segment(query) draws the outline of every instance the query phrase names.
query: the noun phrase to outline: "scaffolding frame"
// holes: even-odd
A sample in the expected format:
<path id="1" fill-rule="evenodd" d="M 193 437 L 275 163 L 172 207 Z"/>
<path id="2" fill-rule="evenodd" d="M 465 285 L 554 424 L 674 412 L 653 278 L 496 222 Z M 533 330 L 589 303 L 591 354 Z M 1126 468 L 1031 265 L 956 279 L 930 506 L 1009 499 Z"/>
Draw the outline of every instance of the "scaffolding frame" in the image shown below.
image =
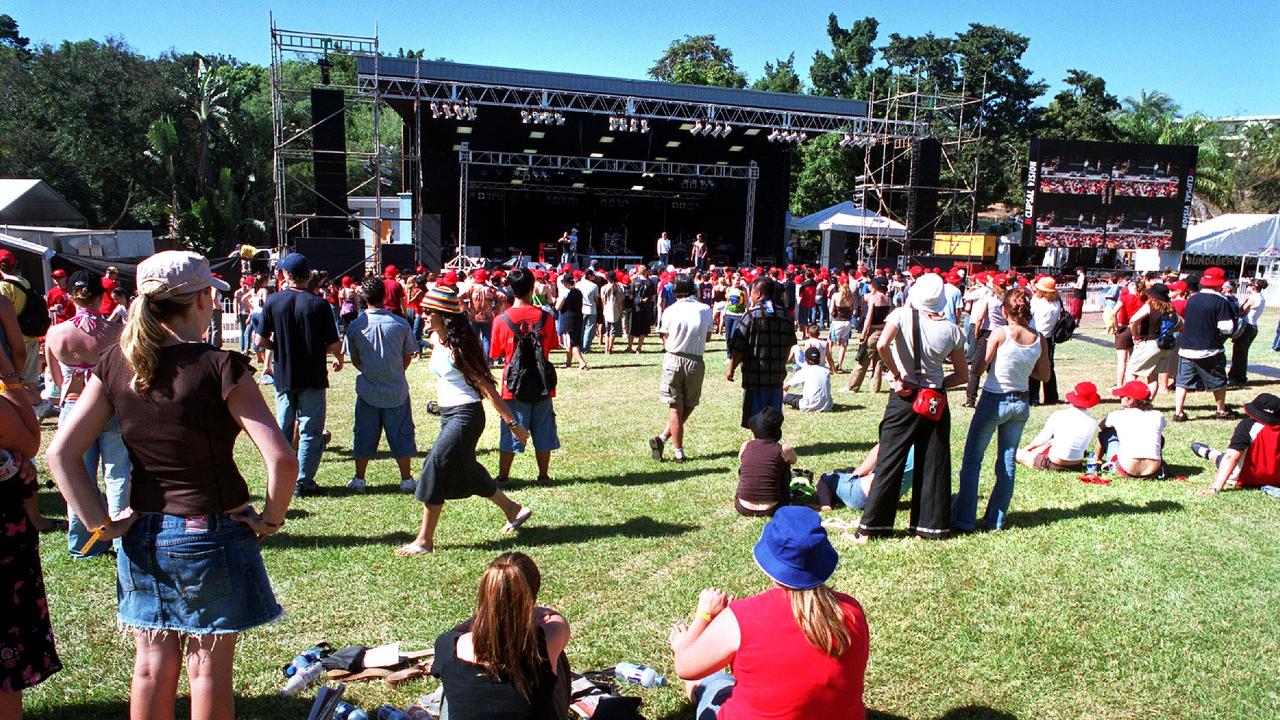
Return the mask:
<path id="1" fill-rule="evenodd" d="M 270 15 L 271 55 L 269 71 L 272 107 L 275 246 L 282 257 L 294 237 L 308 235 L 313 221 L 324 219 L 341 220 L 368 228 L 373 240 L 373 251 L 366 260 L 374 273 L 381 267 L 381 246 L 387 222 L 408 222 L 415 246 L 421 229 L 422 164 L 415 153 L 404 153 L 403 133 L 386 145 L 381 125 L 388 98 L 379 92 L 377 82 L 367 91 L 358 85 L 332 81 L 322 86 L 343 92 L 342 109 L 320 119 L 309 118 L 303 127 L 292 127 L 286 114 L 288 103 L 309 98 L 315 83 L 289 77 L 285 66 L 298 61 L 316 62 L 333 57 L 372 57 L 375 78 L 378 74 L 379 42 L 377 25 L 372 36 L 320 33 L 286 29 L 277 25 Z M 373 215 L 363 215 L 331 203 L 309 213 L 290 209 L 290 202 L 301 195 L 313 204 L 325 201 L 313 184 L 295 173 L 296 165 L 312 165 L 316 155 L 343 155 L 347 198 L 372 184 Z M 342 113 L 344 119 L 355 108 L 368 108 L 371 116 L 371 133 L 368 147 L 349 147 L 344 151 L 314 150 L 313 133 L 318 126 Z M 398 167 L 401 192 L 413 187 L 415 199 L 410 218 L 389 214 L 383 204 L 383 168 L 388 164 Z M 416 104 L 413 140 L 415 149 L 421 145 L 420 103 Z M 352 160 L 364 173 L 352 173 Z"/>
<path id="2" fill-rule="evenodd" d="M 969 95 L 968 79 L 962 76 L 958 92 L 942 92 L 921 90 L 931 81 L 918 73 L 913 76 L 895 75 L 881 97 L 874 86 L 868 104 L 869 117 L 879 122 L 901 122 L 928 128 L 927 137 L 937 140 L 941 149 L 940 179 L 937 186 L 920 186 L 910 174 L 905 180 L 898 176 L 898 166 L 913 163 L 913 138 L 879 137 L 869 144 L 863 144 L 863 174 L 853 193 L 860 205 L 906 225 L 908 219 L 895 210 L 895 196 L 921 190 L 933 190 L 938 193 L 939 207 L 933 225 L 968 203 L 967 222 L 963 232 L 974 233 L 977 225 L 977 183 L 980 155 L 977 151 L 982 137 L 982 117 L 985 104 L 987 77 L 983 75 L 980 92 L 975 96 Z M 873 263 L 881 258 L 881 240 L 900 241 L 883 236 L 864 237 L 859 242 L 858 259 Z M 908 235 L 901 239 L 902 257 L 910 259 L 912 238 Z M 972 153 L 971 161 L 963 156 Z"/>

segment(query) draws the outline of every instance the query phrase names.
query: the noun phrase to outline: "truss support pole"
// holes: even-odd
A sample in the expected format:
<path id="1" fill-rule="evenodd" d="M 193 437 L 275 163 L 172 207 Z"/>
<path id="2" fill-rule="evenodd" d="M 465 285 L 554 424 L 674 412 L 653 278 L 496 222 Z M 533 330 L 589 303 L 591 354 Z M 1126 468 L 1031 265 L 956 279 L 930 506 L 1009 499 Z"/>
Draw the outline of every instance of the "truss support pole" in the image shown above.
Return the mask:
<path id="1" fill-rule="evenodd" d="M 744 227 L 744 238 L 743 263 L 751 264 L 753 256 L 753 242 L 757 184 L 759 177 L 759 169 L 757 163 L 752 159 L 748 168 L 746 205 Z"/>
<path id="2" fill-rule="evenodd" d="M 465 258 L 468 238 L 467 233 L 468 202 L 469 186 L 469 169 L 471 162 L 471 152 L 468 143 L 462 143 L 459 153 L 459 186 L 458 255 Z"/>

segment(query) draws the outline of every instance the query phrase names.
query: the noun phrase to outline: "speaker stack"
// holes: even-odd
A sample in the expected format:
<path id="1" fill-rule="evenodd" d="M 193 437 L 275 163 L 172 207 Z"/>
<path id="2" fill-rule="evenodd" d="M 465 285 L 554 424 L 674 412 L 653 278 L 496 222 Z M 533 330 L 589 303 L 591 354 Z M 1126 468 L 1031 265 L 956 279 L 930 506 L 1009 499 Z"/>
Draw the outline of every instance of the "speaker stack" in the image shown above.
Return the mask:
<path id="1" fill-rule="evenodd" d="M 311 90 L 311 116 L 314 127 L 312 133 L 316 221 L 312 229 L 312 237 L 352 238 L 347 200 L 345 121 L 345 101 L 342 89 L 326 87 L 316 87 Z"/>
<path id="2" fill-rule="evenodd" d="M 906 231 L 907 239 L 914 241 L 932 241 L 938 220 L 938 192 L 941 164 L 941 144 L 938 139 L 930 137 L 913 140 L 910 168 Z"/>

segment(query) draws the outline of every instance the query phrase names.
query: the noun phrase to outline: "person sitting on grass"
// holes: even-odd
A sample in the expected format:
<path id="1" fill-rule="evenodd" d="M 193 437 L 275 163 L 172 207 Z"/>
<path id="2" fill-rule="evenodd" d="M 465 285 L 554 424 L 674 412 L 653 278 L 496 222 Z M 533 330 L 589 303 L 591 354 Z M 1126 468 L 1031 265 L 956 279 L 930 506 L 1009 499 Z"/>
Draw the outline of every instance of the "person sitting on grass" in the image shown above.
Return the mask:
<path id="1" fill-rule="evenodd" d="M 1251 402 L 1244 405 L 1246 417 L 1238 423 L 1225 451 L 1218 451 L 1201 442 L 1191 442 L 1192 453 L 1213 463 L 1217 468 L 1217 473 L 1211 486 L 1198 490 L 1198 494 L 1217 494 L 1228 487 L 1249 488 L 1280 485 L 1280 397 L 1269 393 L 1261 393 Z"/>
<path id="2" fill-rule="evenodd" d="M 1018 451 L 1016 457 L 1019 464 L 1035 469 L 1062 471 L 1075 471 L 1081 469 L 1084 457 L 1098 429 L 1098 421 L 1088 414 L 1087 410 L 1097 405 L 1101 400 L 1094 383 L 1081 382 L 1065 397 L 1072 407 L 1056 411 L 1049 417 L 1040 433 L 1034 438 L 1029 446 Z"/>
<path id="3" fill-rule="evenodd" d="M 797 461 L 794 448 L 780 444 L 783 414 L 774 408 L 765 408 L 747 421 L 755 438 L 744 443 L 739 454 L 739 481 L 735 495 L 735 507 L 741 515 L 755 517 L 773 515 L 778 507 L 786 504 L 790 498 L 791 466 Z"/>
<path id="4" fill-rule="evenodd" d="M 830 378 L 831 372 L 829 368 L 821 364 L 821 351 L 816 347 L 809 347 L 804 352 L 805 365 L 800 367 L 783 386 L 784 394 L 783 403 L 795 409 L 807 412 L 830 412 L 833 407 Z M 799 395 L 793 391 L 798 386 L 803 392 Z"/>
<path id="5" fill-rule="evenodd" d="M 1139 479 L 1155 478 L 1163 475 L 1162 449 L 1163 445 L 1162 431 L 1166 425 L 1164 415 L 1152 408 L 1150 388 L 1143 381 L 1131 381 L 1111 393 L 1121 399 L 1122 408 L 1108 414 L 1101 424 L 1096 457 L 1109 461 L 1121 476 Z"/>
<path id="6" fill-rule="evenodd" d="M 874 476 L 875 465 L 878 460 L 880 446 L 878 442 L 871 449 L 861 465 L 851 470 L 840 470 L 820 476 L 816 489 L 820 511 L 827 512 L 841 505 L 853 510 L 862 510 L 865 506 L 867 498 Z M 904 497 L 910 490 L 914 474 L 914 446 L 908 450 L 904 466 L 901 493 Z"/>
<path id="7" fill-rule="evenodd" d="M 736 601 L 714 587 L 701 591 L 691 623 L 676 622 L 669 634 L 676 674 L 685 681 L 685 697 L 697 705 L 694 718 L 712 720 L 717 717 L 751 717 L 797 720 L 820 718 L 862 720 L 866 714 L 863 696 L 865 672 L 869 648 L 869 634 L 865 615 L 857 600 L 827 586 L 839 560 L 815 511 L 801 507 L 784 507 L 766 524 L 754 549 L 755 562 L 774 584 L 765 592 Z M 723 671 L 728 664 L 733 674 Z"/>
<path id="8" fill-rule="evenodd" d="M 793 371 L 803 368 L 806 362 L 806 354 L 809 349 L 816 349 L 819 353 L 819 361 L 825 368 L 833 368 L 834 364 L 832 359 L 829 341 L 822 339 L 818 324 L 807 325 L 804 335 L 790 351 L 790 364 Z"/>
<path id="9" fill-rule="evenodd" d="M 507 552 L 492 561 L 481 578 L 474 616 L 436 638 L 432 674 L 441 680 L 448 717 L 452 720 L 478 720 L 492 718 L 519 718 L 559 720 L 569 715 L 569 668 L 564 653 L 571 636 L 569 624 L 557 610 L 536 605 L 541 575 L 533 559 L 521 552 Z"/>

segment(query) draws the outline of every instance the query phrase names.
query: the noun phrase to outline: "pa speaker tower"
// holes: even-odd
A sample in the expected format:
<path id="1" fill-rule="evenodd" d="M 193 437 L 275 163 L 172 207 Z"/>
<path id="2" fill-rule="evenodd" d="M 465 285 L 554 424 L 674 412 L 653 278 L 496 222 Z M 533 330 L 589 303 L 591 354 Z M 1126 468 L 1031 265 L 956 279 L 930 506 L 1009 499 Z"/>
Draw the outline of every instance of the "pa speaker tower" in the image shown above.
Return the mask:
<path id="1" fill-rule="evenodd" d="M 941 142 L 935 138 L 929 137 L 913 141 L 911 157 L 906 230 L 907 236 L 910 240 L 933 240 L 937 223 L 938 199 L 941 159 Z"/>
<path id="2" fill-rule="evenodd" d="M 312 235 L 316 237 L 344 237 L 351 238 L 352 234 L 345 216 L 349 215 L 347 198 L 345 123 L 345 101 L 342 89 L 317 87 L 311 90 L 311 118 L 314 128 L 312 133 L 316 220 Z"/>

